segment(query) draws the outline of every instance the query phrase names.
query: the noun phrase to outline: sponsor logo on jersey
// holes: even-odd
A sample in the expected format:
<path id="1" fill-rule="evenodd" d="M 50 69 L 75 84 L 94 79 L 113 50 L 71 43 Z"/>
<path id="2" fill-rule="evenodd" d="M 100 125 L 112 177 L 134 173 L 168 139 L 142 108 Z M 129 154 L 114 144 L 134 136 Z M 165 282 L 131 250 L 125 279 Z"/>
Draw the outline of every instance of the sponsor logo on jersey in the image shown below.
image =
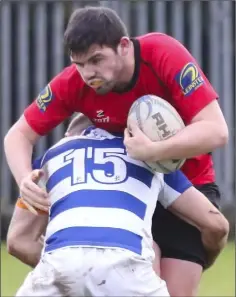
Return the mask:
<path id="1" fill-rule="evenodd" d="M 204 82 L 204 80 L 197 67 L 194 63 L 190 62 L 191 63 L 186 64 L 181 71 L 177 74 L 176 79 L 179 85 L 180 85 L 184 95 L 187 96 L 188 96 L 191 94 L 201 86 Z"/>
<path id="2" fill-rule="evenodd" d="M 108 123 L 110 121 L 110 117 L 109 116 L 105 116 L 104 112 L 103 110 L 99 110 L 97 111 L 96 112 L 96 118 L 93 118 L 93 121 L 97 123 Z"/>
<path id="3" fill-rule="evenodd" d="M 45 112 L 48 105 L 49 105 L 53 98 L 53 95 L 51 90 L 50 85 L 47 85 L 39 94 L 36 100 L 37 106 L 39 107 L 40 111 Z"/>

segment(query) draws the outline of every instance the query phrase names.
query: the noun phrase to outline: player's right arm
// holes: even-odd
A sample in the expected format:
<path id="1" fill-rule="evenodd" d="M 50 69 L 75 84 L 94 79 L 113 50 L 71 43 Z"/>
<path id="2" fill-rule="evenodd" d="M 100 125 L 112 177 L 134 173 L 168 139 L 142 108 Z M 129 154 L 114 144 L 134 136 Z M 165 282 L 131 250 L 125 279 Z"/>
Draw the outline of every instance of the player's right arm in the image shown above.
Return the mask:
<path id="1" fill-rule="evenodd" d="M 40 204 L 44 205 L 41 207 L 47 207 L 47 199 L 46 201 L 47 193 L 43 189 L 39 188 L 35 182 L 43 173 L 39 170 L 32 170 L 31 162 L 33 146 L 39 138 L 40 136 L 32 130 L 32 129 L 27 123 L 23 115 L 11 128 L 8 132 L 4 140 L 4 144 L 6 157 L 11 171 L 19 187 L 21 195 L 27 202 L 35 194 L 35 202 L 32 206 L 38 208 Z"/>
<path id="2" fill-rule="evenodd" d="M 212 265 L 219 254 L 224 247 L 227 241 L 229 230 L 229 224 L 227 220 L 224 216 L 208 199 L 208 198 L 199 191 L 192 185 L 181 171 L 177 171 L 173 173 L 166 175 L 161 201 L 164 206 L 165 207 L 180 218 L 196 227 L 201 232 L 202 240 L 204 246 L 208 255 L 208 267 Z"/>
<path id="3" fill-rule="evenodd" d="M 152 148 L 149 152 L 146 160 L 150 161 L 190 158 L 211 152 L 220 147 L 224 146 L 228 142 L 229 134 L 227 124 L 218 103 L 218 95 L 202 71 L 194 58 L 184 46 L 178 41 L 170 36 L 164 35 L 158 37 L 155 34 L 149 45 L 152 50 L 151 61 L 153 68 L 166 90 L 168 101 L 176 108 L 186 125 L 186 127 L 174 135 L 174 136 L 160 142 L 153 142 Z"/>
<path id="4" fill-rule="evenodd" d="M 37 216 L 31 213 L 24 204 L 20 198 L 19 198 L 15 207 L 9 228 L 7 236 L 7 249 L 10 254 L 29 266 L 34 267 L 38 264 L 43 246 L 43 242 L 41 238 L 45 232 L 48 220 L 48 213 L 40 212 Z"/>
<path id="5" fill-rule="evenodd" d="M 31 162 L 33 146 L 34 146 L 41 136 L 46 134 L 60 123 L 71 115 L 73 108 L 72 104 L 73 98 L 73 94 L 68 94 L 68 77 L 70 69 L 66 69 L 52 80 L 39 95 L 35 101 L 24 111 L 24 113 L 17 122 L 13 125 L 5 136 L 4 143 L 6 157 L 11 171 L 20 189 L 22 195 L 30 204 L 32 200 L 32 206 L 39 207 L 44 204 L 44 209 L 49 205 L 45 198 L 47 196 L 46 192 L 38 187 L 33 180 Z M 72 90 L 75 92 L 76 87 Z M 36 172 L 37 175 L 40 172 Z"/>

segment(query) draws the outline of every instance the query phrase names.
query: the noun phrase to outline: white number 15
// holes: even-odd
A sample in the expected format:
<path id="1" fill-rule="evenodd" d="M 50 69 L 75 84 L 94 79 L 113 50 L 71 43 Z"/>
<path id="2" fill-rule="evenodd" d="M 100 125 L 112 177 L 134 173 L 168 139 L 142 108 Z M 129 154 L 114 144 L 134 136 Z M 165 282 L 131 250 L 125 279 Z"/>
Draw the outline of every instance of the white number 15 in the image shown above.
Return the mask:
<path id="1" fill-rule="evenodd" d="M 122 148 L 95 148 L 89 147 L 87 148 L 77 149 L 66 155 L 64 160 L 67 162 L 71 160 L 73 168 L 72 184 L 86 183 L 89 172 L 92 177 L 96 182 L 108 184 L 120 183 L 124 182 L 127 178 L 127 167 L 126 163 L 122 157 L 125 155 L 125 150 Z"/>

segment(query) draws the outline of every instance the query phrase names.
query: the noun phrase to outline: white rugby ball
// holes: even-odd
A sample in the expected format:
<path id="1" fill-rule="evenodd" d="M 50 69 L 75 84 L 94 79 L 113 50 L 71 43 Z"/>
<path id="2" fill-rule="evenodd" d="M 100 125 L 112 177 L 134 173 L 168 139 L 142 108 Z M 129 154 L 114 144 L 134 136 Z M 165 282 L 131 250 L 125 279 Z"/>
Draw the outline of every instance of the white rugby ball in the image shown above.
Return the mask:
<path id="1" fill-rule="evenodd" d="M 137 124 L 141 131 L 153 141 L 160 141 L 165 140 L 173 136 L 179 131 L 185 127 L 185 125 L 182 119 L 178 113 L 175 108 L 166 101 L 159 97 L 154 95 L 145 95 L 136 100 L 131 107 L 128 115 L 127 126 L 128 128 L 131 121 Z M 185 161 L 185 159 L 179 160 L 168 160 L 152 162 L 144 162 L 155 171 L 163 173 L 168 173 L 173 172 L 181 168 Z"/>

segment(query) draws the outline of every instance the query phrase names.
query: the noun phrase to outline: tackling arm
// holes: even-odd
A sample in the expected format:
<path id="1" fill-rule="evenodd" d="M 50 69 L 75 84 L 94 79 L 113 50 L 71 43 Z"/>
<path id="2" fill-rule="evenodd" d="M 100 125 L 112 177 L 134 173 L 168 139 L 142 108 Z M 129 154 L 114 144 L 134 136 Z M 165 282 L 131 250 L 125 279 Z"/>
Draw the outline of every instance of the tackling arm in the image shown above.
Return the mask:
<path id="1" fill-rule="evenodd" d="M 170 205 L 168 209 L 173 213 L 182 219 L 191 224 L 200 230 L 202 236 L 202 240 L 205 248 L 208 254 L 208 267 L 212 265 L 219 254 L 224 247 L 226 245 L 229 231 L 229 223 L 223 215 L 202 193 L 192 186 L 183 193 Z"/>
<path id="2" fill-rule="evenodd" d="M 45 232 L 48 220 L 48 214 L 42 212 L 37 215 L 32 214 L 31 212 L 24 208 L 16 206 L 12 217 L 7 236 L 7 248 L 9 253 L 24 263 L 33 267 L 34 267 L 38 264 L 43 246 L 43 242 L 42 237 Z"/>
<path id="3" fill-rule="evenodd" d="M 164 175 L 164 184 L 163 189 L 159 196 L 159 200 L 165 208 L 166 208 L 181 219 L 194 226 L 201 232 L 202 241 L 208 257 L 208 263 L 206 269 L 212 265 L 219 254 L 224 247 L 227 241 L 229 230 L 229 223 L 220 211 L 210 202 L 206 196 L 196 189 L 181 171 L 176 171 L 172 173 Z"/>

